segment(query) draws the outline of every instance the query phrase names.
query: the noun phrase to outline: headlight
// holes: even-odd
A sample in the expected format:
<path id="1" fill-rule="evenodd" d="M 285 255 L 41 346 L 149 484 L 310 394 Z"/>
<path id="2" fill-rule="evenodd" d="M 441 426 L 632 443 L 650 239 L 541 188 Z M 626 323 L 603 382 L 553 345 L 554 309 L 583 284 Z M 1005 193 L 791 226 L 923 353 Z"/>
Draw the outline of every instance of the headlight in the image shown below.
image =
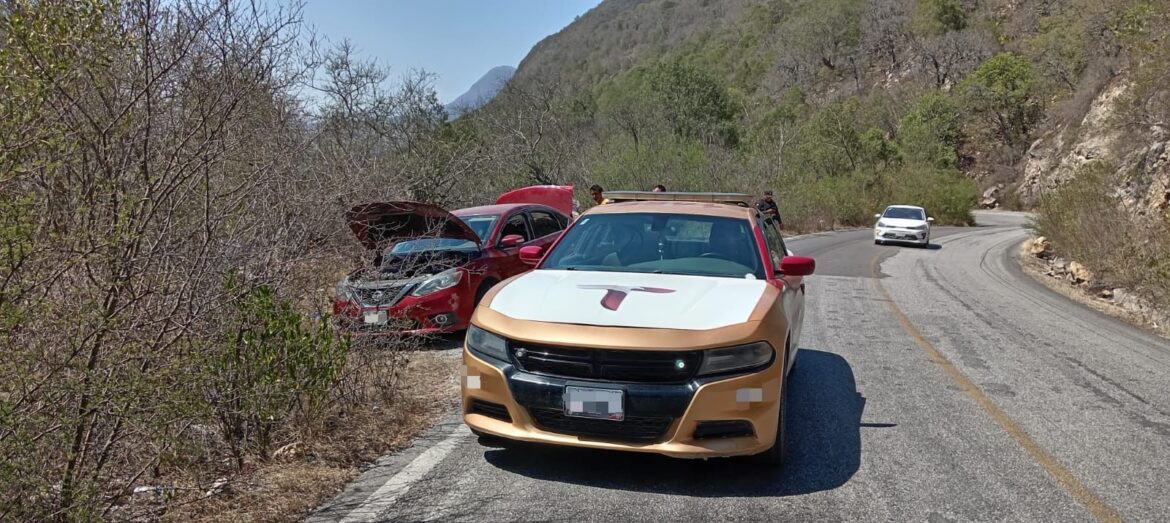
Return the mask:
<path id="1" fill-rule="evenodd" d="M 774 351 L 771 345 L 766 342 L 759 342 L 751 344 L 733 347 L 706 350 L 703 354 L 703 361 L 699 370 L 699 375 L 708 375 L 725 373 L 731 371 L 755 368 L 767 364 L 772 360 Z"/>
<path id="2" fill-rule="evenodd" d="M 470 325 L 467 330 L 466 337 L 466 345 L 471 351 L 483 356 L 487 356 L 502 361 L 508 361 L 506 342 L 503 338 L 480 328 L 474 325 Z"/>
<path id="3" fill-rule="evenodd" d="M 354 295 L 346 281 L 344 280 L 338 283 L 335 289 L 335 296 L 339 299 L 349 301 L 357 301 L 354 296 Z"/>
<path id="4" fill-rule="evenodd" d="M 888 224 L 884 222 L 879 220 L 877 224 L 878 228 L 879 227 L 885 228 L 890 226 Z"/>
<path id="5" fill-rule="evenodd" d="M 909 227 L 909 229 L 916 230 L 924 230 L 928 227 L 927 226 L 926 224 L 921 224 L 923 225 L 920 225 Z"/>
<path id="6" fill-rule="evenodd" d="M 453 268 L 434 275 L 423 282 L 410 294 L 413 296 L 422 296 L 453 287 L 461 281 L 462 273 L 457 268 Z"/>

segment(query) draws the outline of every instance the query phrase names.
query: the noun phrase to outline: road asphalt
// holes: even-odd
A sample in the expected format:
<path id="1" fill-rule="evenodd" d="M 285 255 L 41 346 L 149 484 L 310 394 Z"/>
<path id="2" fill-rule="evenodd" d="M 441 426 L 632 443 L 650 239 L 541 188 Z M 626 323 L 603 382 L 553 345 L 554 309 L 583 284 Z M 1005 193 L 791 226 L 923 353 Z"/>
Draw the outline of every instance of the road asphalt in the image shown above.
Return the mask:
<path id="1" fill-rule="evenodd" d="M 309 517 L 310 521 L 417 521 L 428 520 L 523 521 L 1091 521 L 1095 520 L 1166 521 L 1170 508 L 1170 343 L 1059 296 L 1024 275 L 1013 256 L 1027 235 L 1022 213 L 980 212 L 974 228 L 935 227 L 929 248 L 875 246 L 868 230 L 809 235 L 790 240 L 790 250 L 817 259 L 817 274 L 808 281 L 804 334 L 790 388 L 789 461 L 781 470 L 760 469 L 732 459 L 689 461 L 648 455 L 530 446 L 501 449 L 481 446 L 453 413 L 410 448 L 379 461 L 345 491 Z"/>

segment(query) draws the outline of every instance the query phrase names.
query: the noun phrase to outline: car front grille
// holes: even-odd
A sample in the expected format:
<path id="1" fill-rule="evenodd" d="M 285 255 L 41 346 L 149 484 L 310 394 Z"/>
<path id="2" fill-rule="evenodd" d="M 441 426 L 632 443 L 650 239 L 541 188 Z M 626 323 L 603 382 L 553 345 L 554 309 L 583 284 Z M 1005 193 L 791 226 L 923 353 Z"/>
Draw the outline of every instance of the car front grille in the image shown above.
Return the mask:
<path id="1" fill-rule="evenodd" d="M 649 442 L 661 439 L 674 421 L 671 417 L 626 416 L 624 420 L 620 421 L 581 418 L 566 416 L 562 410 L 539 408 L 529 408 L 530 413 L 537 426 L 546 431 L 569 435 L 592 437 L 633 442 Z"/>
<path id="2" fill-rule="evenodd" d="M 377 288 L 353 288 L 353 292 L 361 305 L 368 307 L 378 307 L 391 306 L 397 303 L 409 291 L 413 284 L 407 284 L 403 285 L 394 285 Z"/>
<path id="3" fill-rule="evenodd" d="M 591 349 L 545 346 L 511 342 L 510 348 L 513 359 L 523 371 L 539 374 L 562 377 L 638 383 L 675 383 L 689 381 L 698 369 L 701 358 L 700 351 L 646 351 L 603 349 Z"/>

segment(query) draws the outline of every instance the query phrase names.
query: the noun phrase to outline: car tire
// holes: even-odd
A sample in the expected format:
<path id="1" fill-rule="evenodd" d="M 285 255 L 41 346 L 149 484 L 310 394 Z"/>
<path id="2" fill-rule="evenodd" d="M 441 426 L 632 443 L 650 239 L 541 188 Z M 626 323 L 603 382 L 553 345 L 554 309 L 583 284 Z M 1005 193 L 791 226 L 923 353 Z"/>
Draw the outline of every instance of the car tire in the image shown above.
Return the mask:
<path id="1" fill-rule="evenodd" d="M 881 240 L 875 239 L 874 242 L 875 245 L 883 245 L 883 243 Z"/>
<path id="2" fill-rule="evenodd" d="M 495 280 L 485 280 L 480 286 L 477 290 L 474 298 L 473 305 L 473 310 L 478 307 L 479 304 L 488 291 L 498 282 Z"/>
<path id="3" fill-rule="evenodd" d="M 787 393 L 781 394 L 781 399 L 778 411 L 778 419 L 776 439 L 772 447 L 761 453 L 750 456 L 749 458 L 753 464 L 769 467 L 780 467 L 784 465 L 787 459 L 786 452 L 787 445 L 786 444 L 787 409 L 786 405 Z"/>
<path id="4" fill-rule="evenodd" d="M 775 441 L 772 447 L 761 453 L 749 456 L 749 460 L 755 464 L 774 468 L 783 466 L 787 460 L 787 411 L 788 386 L 790 372 L 783 377 L 783 389 L 780 395 L 780 402 L 778 410 L 778 421 Z M 792 356 L 789 349 L 786 353 L 786 358 Z"/>

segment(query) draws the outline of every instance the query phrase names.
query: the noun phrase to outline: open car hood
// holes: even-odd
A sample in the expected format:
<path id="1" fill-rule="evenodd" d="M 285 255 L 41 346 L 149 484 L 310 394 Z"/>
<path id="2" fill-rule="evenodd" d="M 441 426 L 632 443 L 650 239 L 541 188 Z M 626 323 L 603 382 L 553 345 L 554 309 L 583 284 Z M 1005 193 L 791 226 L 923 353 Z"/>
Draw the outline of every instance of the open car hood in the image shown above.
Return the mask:
<path id="1" fill-rule="evenodd" d="M 433 237 L 457 239 L 472 241 L 479 245 L 482 241 L 467 224 L 446 210 L 433 204 L 413 202 L 378 202 L 355 206 L 345 214 L 345 219 L 358 240 L 368 249 L 374 250 L 381 249 L 400 241 L 423 237 Z"/>
<path id="2" fill-rule="evenodd" d="M 544 205 L 557 210 L 567 216 L 571 216 L 573 211 L 573 186 L 540 185 L 538 186 L 531 186 L 513 190 L 500 195 L 497 199 L 496 204 L 535 204 Z"/>

